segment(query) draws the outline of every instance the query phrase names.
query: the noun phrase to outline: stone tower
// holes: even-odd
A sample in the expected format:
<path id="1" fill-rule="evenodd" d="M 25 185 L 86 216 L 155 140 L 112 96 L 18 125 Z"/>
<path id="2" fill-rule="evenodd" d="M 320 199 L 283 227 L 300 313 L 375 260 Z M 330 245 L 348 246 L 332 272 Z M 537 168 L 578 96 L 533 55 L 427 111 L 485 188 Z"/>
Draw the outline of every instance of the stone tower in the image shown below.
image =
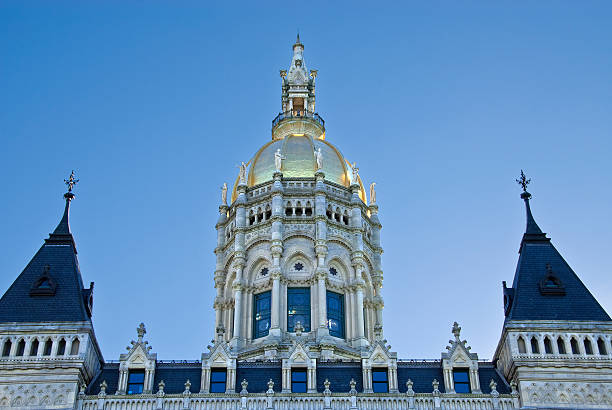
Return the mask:
<path id="1" fill-rule="evenodd" d="M 526 229 L 520 245 L 518 263 L 512 286 L 508 287 L 503 281 L 503 290 L 505 319 L 501 337 L 493 359 L 508 381 L 517 384 L 522 407 L 553 408 L 609 408 L 612 377 L 611 345 L 612 339 L 612 322 L 609 316 L 593 296 L 536 223 L 530 208 L 531 195 L 526 188 L 529 181 L 522 175 L 523 192 L 521 196 L 526 206 Z"/>
<path id="2" fill-rule="evenodd" d="M 0 406 L 54 409 L 73 408 L 78 394 L 98 373 L 103 362 L 92 324 L 93 281 L 89 288 L 84 288 L 78 262 L 76 246 L 69 225 L 69 208 L 74 197 L 71 184 L 69 190 L 64 196 L 66 201 L 63 217 L 56 228 L 0 300 Z"/>
<path id="3" fill-rule="evenodd" d="M 230 204 L 223 203 L 219 208 L 215 279 L 217 294 L 215 302 L 217 337 L 229 342 L 234 352 L 241 358 L 281 358 L 288 350 L 296 336 L 303 337 L 310 349 L 318 351 L 317 357 L 360 359 L 362 351 L 382 339 L 382 281 L 380 233 L 381 225 L 377 217 L 378 209 L 374 197 L 367 203 L 365 190 L 356 165 L 349 162 L 336 147 L 326 140 L 324 120 L 315 111 L 315 70 L 307 71 L 303 53 L 305 48 L 297 37 L 289 70 L 281 70 L 281 111 L 272 122 L 272 136 L 242 168 L 232 191 Z"/>

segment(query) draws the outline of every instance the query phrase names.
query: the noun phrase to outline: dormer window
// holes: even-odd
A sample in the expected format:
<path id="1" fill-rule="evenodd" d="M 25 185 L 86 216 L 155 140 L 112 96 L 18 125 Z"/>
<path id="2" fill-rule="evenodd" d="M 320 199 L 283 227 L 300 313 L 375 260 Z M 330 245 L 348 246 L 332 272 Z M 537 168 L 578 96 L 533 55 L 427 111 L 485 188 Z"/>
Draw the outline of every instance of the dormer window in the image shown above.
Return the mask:
<path id="1" fill-rule="evenodd" d="M 546 264 L 546 270 L 547 272 L 545 276 L 539 283 L 539 290 L 542 295 L 555 295 L 560 296 L 565 295 L 565 290 L 564 286 L 559 278 L 553 272 L 550 264 Z"/>
<path id="2" fill-rule="evenodd" d="M 372 388 L 374 393 L 388 393 L 389 389 L 388 378 L 388 372 L 386 368 L 380 368 L 378 369 L 372 369 Z"/>
<path id="3" fill-rule="evenodd" d="M 56 283 L 51 277 L 49 273 L 50 269 L 49 265 L 45 266 L 41 275 L 33 284 L 30 290 L 30 296 L 54 296 L 56 289 Z"/>
<path id="4" fill-rule="evenodd" d="M 211 370 L 210 383 L 210 393 L 225 393 L 226 389 L 227 370 L 224 368 L 214 368 Z"/>
<path id="5" fill-rule="evenodd" d="M 145 371 L 143 370 L 135 369 L 129 371 L 128 375 L 127 390 L 127 394 L 142 394 L 144 387 L 144 383 Z"/>
<path id="6" fill-rule="evenodd" d="M 471 391 L 470 386 L 470 382 L 468 369 L 454 369 L 453 372 L 454 389 L 456 393 L 470 393 Z"/>

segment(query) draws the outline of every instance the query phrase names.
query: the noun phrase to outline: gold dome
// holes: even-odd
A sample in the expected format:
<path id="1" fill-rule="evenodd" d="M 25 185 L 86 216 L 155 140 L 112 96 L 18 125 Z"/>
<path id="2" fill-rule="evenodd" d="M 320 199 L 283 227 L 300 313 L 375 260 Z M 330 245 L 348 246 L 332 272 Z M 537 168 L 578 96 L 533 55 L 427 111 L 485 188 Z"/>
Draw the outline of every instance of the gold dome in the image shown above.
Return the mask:
<path id="1" fill-rule="evenodd" d="M 281 171 L 284 178 L 313 178 L 316 171 L 316 162 L 314 151 L 320 148 L 323 156 L 323 166 L 321 170 L 325 175 L 325 180 L 348 188 L 351 183 L 351 174 L 348 161 L 342 155 L 337 148 L 323 139 L 324 135 L 319 138 L 314 138 L 308 135 L 300 134 L 292 134 L 284 138 L 271 141 L 260 148 L 248 164 L 249 168 L 247 181 L 249 188 L 272 180 L 274 172 L 276 171 L 274 157 L 276 150 L 280 149 L 283 158 Z M 359 179 L 360 191 L 359 196 L 365 203 L 366 199 L 363 185 Z M 237 179 L 232 194 L 232 203 L 236 198 Z"/>

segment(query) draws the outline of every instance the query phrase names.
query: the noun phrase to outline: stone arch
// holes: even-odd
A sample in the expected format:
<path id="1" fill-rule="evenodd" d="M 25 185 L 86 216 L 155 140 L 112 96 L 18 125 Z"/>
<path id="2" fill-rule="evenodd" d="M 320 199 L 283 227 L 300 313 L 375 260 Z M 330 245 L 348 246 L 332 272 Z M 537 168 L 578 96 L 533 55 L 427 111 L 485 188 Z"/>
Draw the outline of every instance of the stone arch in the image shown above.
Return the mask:
<path id="1" fill-rule="evenodd" d="M 72 343 L 71 343 L 69 355 L 77 355 L 79 354 L 80 346 L 81 339 L 77 336 L 74 336 L 72 339 Z"/>
<path id="2" fill-rule="evenodd" d="M 245 280 L 247 285 L 251 285 L 256 280 L 259 275 L 261 270 L 265 267 L 270 269 L 272 265 L 272 261 L 264 254 L 265 250 L 258 250 L 253 257 L 251 261 L 247 263 L 247 267 L 245 270 Z"/>
<path id="3" fill-rule="evenodd" d="M 313 273 L 315 268 L 313 259 L 314 255 L 308 256 L 304 250 L 296 246 L 291 248 L 287 250 L 287 255 L 282 263 L 282 271 L 286 273 L 287 272 L 292 272 L 296 271 L 295 264 L 299 263 L 303 263 L 303 269 L 298 272 L 309 273 Z"/>
<path id="4" fill-rule="evenodd" d="M 339 255 L 335 255 L 330 258 L 327 265 L 330 270 L 333 267 L 335 267 L 337 271 L 337 277 L 344 282 L 348 282 L 350 279 L 350 273 L 351 271 L 349 267 L 350 265 Z M 330 274 L 331 276 L 331 271 Z"/>

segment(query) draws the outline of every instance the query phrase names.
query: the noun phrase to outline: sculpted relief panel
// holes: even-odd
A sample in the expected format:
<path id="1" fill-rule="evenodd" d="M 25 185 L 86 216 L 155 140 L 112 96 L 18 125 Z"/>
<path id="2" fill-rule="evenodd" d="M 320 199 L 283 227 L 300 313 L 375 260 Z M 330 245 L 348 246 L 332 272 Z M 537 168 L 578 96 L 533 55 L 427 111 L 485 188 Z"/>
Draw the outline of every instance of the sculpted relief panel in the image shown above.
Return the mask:
<path id="1" fill-rule="evenodd" d="M 13 384 L 0 386 L 0 407 L 39 408 L 51 409 L 72 407 L 74 402 L 76 390 L 76 384 L 64 383 L 43 383 L 41 384 Z"/>
<path id="2" fill-rule="evenodd" d="M 525 383 L 522 391 L 523 399 L 525 405 L 534 406 L 551 405 L 556 407 L 577 408 L 608 408 L 612 407 L 612 383 L 559 383 L 537 382 Z"/>

